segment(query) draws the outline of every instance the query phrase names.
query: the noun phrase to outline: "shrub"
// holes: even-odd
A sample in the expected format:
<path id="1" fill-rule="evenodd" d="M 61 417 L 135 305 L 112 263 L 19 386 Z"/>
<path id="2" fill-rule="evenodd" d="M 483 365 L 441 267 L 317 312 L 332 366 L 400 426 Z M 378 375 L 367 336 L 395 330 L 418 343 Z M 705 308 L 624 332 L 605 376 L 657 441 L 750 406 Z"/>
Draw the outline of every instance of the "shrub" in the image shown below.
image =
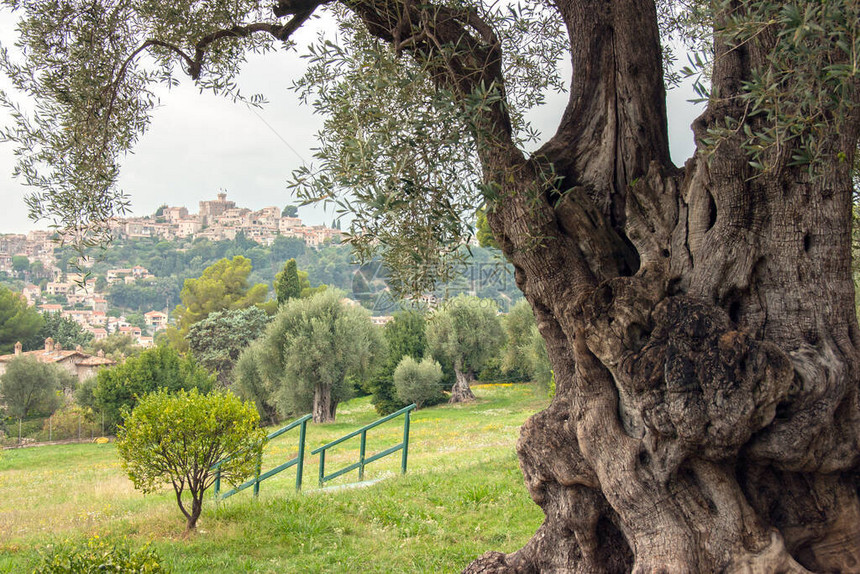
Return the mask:
<path id="1" fill-rule="evenodd" d="M 201 513 L 204 493 L 214 482 L 217 473 L 211 467 L 227 456 L 232 458 L 220 466 L 221 478 L 234 485 L 253 474 L 266 434 L 258 427 L 259 416 L 253 404 L 243 402 L 231 393 L 224 391 L 203 395 L 195 388 L 190 391 L 180 390 L 172 395 L 163 389 L 142 397 L 132 412 L 126 413 L 124 425 L 119 428 L 117 447 L 124 468 L 137 489 L 145 493 L 154 492 L 163 484 L 173 484 L 178 506 L 187 519 L 186 532 L 193 530 Z M 182 500 L 186 490 L 191 500 Z"/>
<path id="2" fill-rule="evenodd" d="M 196 388 L 204 393 L 209 391 L 214 385 L 215 377 L 211 375 L 190 356 L 182 356 L 173 348 L 166 346 L 159 346 L 145 351 L 135 357 L 130 357 L 122 364 L 109 369 L 104 369 L 98 372 L 94 385 L 82 385 L 77 394 L 78 403 L 104 414 L 108 430 L 121 421 L 121 413 L 123 409 L 132 410 L 136 403 L 137 397 L 164 388 L 171 392 L 181 389 L 187 390 Z"/>
<path id="3" fill-rule="evenodd" d="M 368 391 L 373 395 L 372 402 L 378 414 L 386 415 L 396 411 L 407 405 L 398 399 L 393 380 L 393 373 L 402 358 L 407 355 L 414 357 L 421 357 L 425 354 L 426 340 L 426 321 L 424 316 L 420 311 L 411 310 L 394 313 L 393 320 L 385 325 L 383 332 L 388 348 L 387 358 L 382 366 L 368 382 Z"/>
<path id="4" fill-rule="evenodd" d="M 133 549 L 127 542 L 115 543 L 95 536 L 83 544 L 72 544 L 66 543 L 53 548 L 47 554 L 43 554 L 40 562 L 34 570 L 34 574 L 93 574 L 106 572 L 162 574 L 170 572 L 169 568 L 162 563 L 156 551 L 147 545 L 137 550 Z"/>
<path id="5" fill-rule="evenodd" d="M 443 374 L 440 364 L 431 357 L 425 357 L 420 363 L 407 355 L 400 362 L 394 372 L 394 382 L 398 398 L 407 403 L 415 403 L 419 408 L 443 402 L 444 397 L 441 391 L 440 384 Z"/>
<path id="6" fill-rule="evenodd" d="M 70 403 L 55 412 L 53 416 L 45 419 L 42 428 L 41 438 L 45 440 L 59 440 L 82 437 L 88 437 L 101 434 L 101 425 L 95 419 L 92 411 Z"/>

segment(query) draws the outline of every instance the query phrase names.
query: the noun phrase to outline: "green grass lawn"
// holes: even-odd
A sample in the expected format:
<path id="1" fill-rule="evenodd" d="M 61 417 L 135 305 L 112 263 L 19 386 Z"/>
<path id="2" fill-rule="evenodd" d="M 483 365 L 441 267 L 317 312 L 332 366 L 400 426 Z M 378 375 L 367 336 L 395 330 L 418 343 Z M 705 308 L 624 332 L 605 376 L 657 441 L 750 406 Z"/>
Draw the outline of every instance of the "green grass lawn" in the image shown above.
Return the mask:
<path id="1" fill-rule="evenodd" d="M 465 406 L 440 406 L 413 412 L 407 476 L 400 476 L 399 452 L 368 466 L 364 480 L 385 479 L 361 489 L 317 490 L 317 456 L 309 456 L 310 451 L 378 418 L 366 397 L 339 406 L 336 424 L 309 425 L 303 493 L 294 493 L 295 468 L 261 484 L 260 499 L 253 499 L 250 488 L 216 506 L 209 492 L 196 535 L 183 537 L 184 521 L 170 489 L 147 497 L 134 490 L 121 468 L 113 445 L 88 444 L 52 446 L 3 451 L 0 461 L 0 572 L 27 572 L 39 561 L 39 553 L 64 542 L 81 543 L 94 536 L 110 539 L 128 539 L 137 547 L 149 542 L 175 572 L 457 572 L 486 550 L 514 551 L 526 542 L 542 522 L 542 512 L 531 501 L 524 486 L 514 449 L 520 424 L 549 401 L 528 384 L 476 387 L 477 403 Z M 398 418 L 368 433 L 368 456 L 398 443 L 402 437 L 402 418 Z M 295 456 L 298 432 L 281 436 L 267 447 L 263 471 Z M 327 453 L 326 473 L 358 460 L 359 441 L 357 437 Z M 344 484 L 358 480 L 355 471 L 329 484 Z"/>

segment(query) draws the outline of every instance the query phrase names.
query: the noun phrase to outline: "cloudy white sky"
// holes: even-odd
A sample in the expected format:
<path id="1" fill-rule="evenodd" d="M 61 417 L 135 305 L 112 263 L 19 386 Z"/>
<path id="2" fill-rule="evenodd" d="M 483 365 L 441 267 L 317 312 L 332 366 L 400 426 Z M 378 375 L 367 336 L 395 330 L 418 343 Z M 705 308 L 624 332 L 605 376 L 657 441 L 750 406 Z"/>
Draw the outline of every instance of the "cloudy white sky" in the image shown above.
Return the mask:
<path id="1" fill-rule="evenodd" d="M 322 128 L 322 120 L 310 107 L 301 105 L 296 94 L 290 90 L 291 81 L 302 73 L 305 65 L 296 52 L 277 52 L 251 58 L 240 77 L 239 84 L 244 94 L 263 93 L 270 102 L 262 109 L 252 109 L 208 93 L 200 93 L 190 80 L 161 95 L 162 106 L 156 110 L 150 129 L 143 137 L 132 155 L 124 160 L 120 185 L 130 195 L 133 215 L 151 214 L 160 204 L 184 205 L 196 213 L 198 201 L 212 199 L 222 189 L 241 206 L 256 209 L 271 205 L 282 206 L 292 201 L 285 184 L 291 172 L 305 161 L 311 161 L 315 133 Z M 21 233 L 46 224 L 29 221 L 23 198 L 28 190 L 11 176 L 15 158 L 11 144 L 0 144 L 0 196 L 3 206 L 0 210 L 0 233 Z M 669 93 L 669 123 L 673 158 L 679 165 L 692 154 L 693 145 L 689 125 L 700 111 L 685 101 L 693 95 L 688 85 Z M 532 112 L 532 120 L 547 138 L 552 134 L 566 102 L 566 94 L 550 95 L 547 104 Z M 0 42 L 8 46 L 14 42 L 14 16 L 6 11 L 0 11 Z M 312 224 L 330 222 L 334 215 L 315 207 L 300 208 L 299 216 Z M 294 36 L 300 47 L 313 39 L 317 29 L 326 25 L 321 20 Z M 0 111 L 0 124 L 9 120 L 4 111 Z"/>

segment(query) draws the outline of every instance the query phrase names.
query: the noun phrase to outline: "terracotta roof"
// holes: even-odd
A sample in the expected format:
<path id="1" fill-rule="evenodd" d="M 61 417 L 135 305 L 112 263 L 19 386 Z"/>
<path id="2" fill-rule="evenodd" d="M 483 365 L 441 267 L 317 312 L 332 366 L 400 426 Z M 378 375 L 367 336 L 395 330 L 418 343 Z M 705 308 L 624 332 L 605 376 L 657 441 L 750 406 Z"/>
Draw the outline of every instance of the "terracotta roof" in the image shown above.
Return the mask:
<path id="1" fill-rule="evenodd" d="M 35 358 L 41 362 L 46 363 L 54 363 L 62 361 L 74 355 L 80 355 L 85 356 L 84 354 L 73 350 L 53 350 L 47 351 L 43 349 L 33 351 L 23 352 L 19 355 L 11 354 L 0 356 L 0 362 L 7 362 L 19 356 L 24 357 L 30 357 Z"/>
<path id="2" fill-rule="evenodd" d="M 41 349 L 35 351 L 23 352 L 19 355 L 13 354 L 9 354 L 0 356 L 0 362 L 8 362 L 18 357 L 29 357 L 34 358 L 43 363 L 58 363 L 76 355 L 84 357 L 75 364 L 90 366 L 116 364 L 112 360 L 94 356 L 81 352 L 73 350 L 54 350 L 48 351 Z"/>
<path id="3" fill-rule="evenodd" d="M 112 365 L 116 362 L 107 358 L 94 356 L 90 356 L 84 359 L 76 364 L 84 366 L 91 366 Z"/>

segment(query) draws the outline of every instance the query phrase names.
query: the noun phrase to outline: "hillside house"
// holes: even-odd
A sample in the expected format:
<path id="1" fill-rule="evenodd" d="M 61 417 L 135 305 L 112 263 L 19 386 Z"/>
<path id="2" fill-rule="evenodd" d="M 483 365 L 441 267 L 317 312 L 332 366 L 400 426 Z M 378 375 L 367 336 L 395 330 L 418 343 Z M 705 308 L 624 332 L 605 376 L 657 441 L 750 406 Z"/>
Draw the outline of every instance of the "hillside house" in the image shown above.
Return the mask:
<path id="1" fill-rule="evenodd" d="M 59 304 L 43 304 L 38 306 L 38 309 L 43 313 L 61 313 L 63 310 L 63 306 Z"/>
<path id="2" fill-rule="evenodd" d="M 37 285 L 32 284 L 28 284 L 23 288 L 22 293 L 24 297 L 27 301 L 29 306 L 33 306 L 40 300 L 41 296 L 41 288 Z"/>
<path id="3" fill-rule="evenodd" d="M 95 375 L 100 368 L 108 367 L 114 365 L 115 361 L 105 358 L 102 352 L 95 356 L 86 353 L 79 347 L 74 350 L 65 350 L 50 337 L 45 340 L 44 348 L 36 351 L 23 352 L 21 342 L 16 343 L 14 354 L 0 356 L 0 375 L 4 374 L 8 363 L 18 357 L 32 357 L 43 363 L 56 364 L 77 377 L 79 381 L 83 381 Z"/>
<path id="4" fill-rule="evenodd" d="M 152 327 L 156 331 L 167 327 L 168 315 L 165 313 L 158 311 L 150 311 L 144 314 L 144 318 L 146 325 Z"/>
<path id="5" fill-rule="evenodd" d="M 93 334 L 93 339 L 96 341 L 102 340 L 108 336 L 107 329 L 100 327 L 94 327 L 90 326 L 87 330 Z"/>

